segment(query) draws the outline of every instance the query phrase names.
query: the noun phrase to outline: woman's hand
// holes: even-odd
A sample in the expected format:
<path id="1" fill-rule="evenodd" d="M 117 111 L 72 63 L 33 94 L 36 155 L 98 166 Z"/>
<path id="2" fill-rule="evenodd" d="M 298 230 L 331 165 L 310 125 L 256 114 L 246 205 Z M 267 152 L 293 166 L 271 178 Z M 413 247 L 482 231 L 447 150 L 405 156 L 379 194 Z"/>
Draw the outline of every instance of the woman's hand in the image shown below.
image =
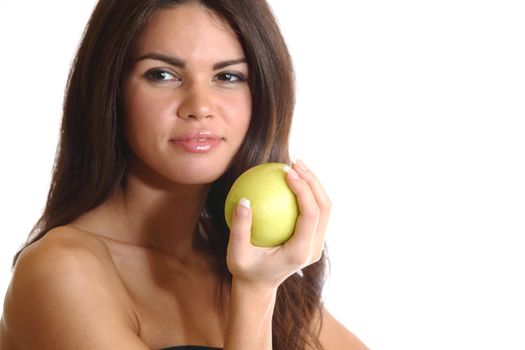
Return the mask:
<path id="1" fill-rule="evenodd" d="M 232 219 L 230 238 L 227 255 L 227 261 L 228 267 L 238 285 L 251 286 L 256 288 L 275 289 L 288 277 L 305 267 L 316 262 L 321 258 L 324 245 L 327 224 L 331 207 L 331 203 L 323 187 L 315 175 L 301 161 L 297 161 L 288 172 L 286 180 L 290 188 L 297 197 L 300 213 L 297 220 L 294 234 L 286 243 L 278 247 L 266 248 L 253 246 L 250 242 L 250 233 L 252 218 L 252 210 L 242 202 L 238 204 Z"/>

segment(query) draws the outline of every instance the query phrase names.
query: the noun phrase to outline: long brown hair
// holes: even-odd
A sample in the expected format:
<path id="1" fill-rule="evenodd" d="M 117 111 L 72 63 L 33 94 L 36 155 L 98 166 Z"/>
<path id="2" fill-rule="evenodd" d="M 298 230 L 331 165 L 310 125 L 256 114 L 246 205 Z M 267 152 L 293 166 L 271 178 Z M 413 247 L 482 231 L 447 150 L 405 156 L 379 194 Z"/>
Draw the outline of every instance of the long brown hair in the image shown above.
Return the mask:
<path id="1" fill-rule="evenodd" d="M 51 229 L 67 224 L 108 199 L 121 184 L 126 170 L 126 144 L 122 134 L 120 90 L 122 77 L 129 64 L 135 43 L 155 11 L 187 2 L 188 0 L 100 0 L 89 21 L 71 70 L 67 84 L 59 144 L 45 210 L 33 228 L 25 245 L 15 256 L 15 263 L 22 250 L 40 239 Z M 265 0 L 190 0 L 199 2 L 215 14 L 225 19 L 236 33 L 243 48 L 250 71 L 249 84 L 252 95 L 252 117 L 247 135 L 230 168 L 212 185 L 199 225 L 207 236 L 220 267 L 220 275 L 223 280 L 231 281 L 231 275 L 227 269 L 225 259 L 229 232 L 224 219 L 224 203 L 226 195 L 234 180 L 247 168 L 265 162 L 289 162 L 288 143 L 294 105 L 294 75 L 290 56 L 272 12 Z M 315 317 L 321 315 L 321 293 L 324 281 L 326 260 L 324 255 L 320 261 L 304 269 L 302 278 L 296 274 L 290 277 L 279 287 L 273 319 L 273 348 L 280 350 L 302 350 L 308 347 L 321 349 L 318 339 L 321 323 L 314 324 Z"/>

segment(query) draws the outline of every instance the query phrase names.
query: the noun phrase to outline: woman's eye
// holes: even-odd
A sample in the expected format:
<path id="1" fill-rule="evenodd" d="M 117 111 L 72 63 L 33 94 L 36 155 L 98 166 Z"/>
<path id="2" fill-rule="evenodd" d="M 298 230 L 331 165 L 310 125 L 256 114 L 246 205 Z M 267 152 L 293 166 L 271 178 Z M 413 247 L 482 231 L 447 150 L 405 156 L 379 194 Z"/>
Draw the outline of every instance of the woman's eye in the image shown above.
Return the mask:
<path id="1" fill-rule="evenodd" d="M 169 72 L 168 71 L 155 69 L 156 70 L 151 70 L 146 73 L 146 77 L 152 81 L 161 82 L 169 81 L 177 79 L 175 75 Z"/>
<path id="2" fill-rule="evenodd" d="M 217 78 L 219 81 L 231 83 L 238 82 L 242 82 L 246 80 L 244 76 L 242 74 L 232 73 L 221 73 L 217 75 Z"/>

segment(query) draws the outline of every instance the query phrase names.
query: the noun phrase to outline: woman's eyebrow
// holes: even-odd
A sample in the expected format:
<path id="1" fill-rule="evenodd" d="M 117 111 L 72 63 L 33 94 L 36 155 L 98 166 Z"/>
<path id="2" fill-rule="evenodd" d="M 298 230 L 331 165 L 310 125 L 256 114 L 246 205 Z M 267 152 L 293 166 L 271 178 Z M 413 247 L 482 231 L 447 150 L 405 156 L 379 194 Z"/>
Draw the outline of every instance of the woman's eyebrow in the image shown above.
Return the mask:
<path id="1" fill-rule="evenodd" d="M 218 70 L 226 67 L 232 65 L 234 65 L 242 63 L 247 63 L 246 59 L 244 58 L 240 58 L 238 59 L 228 60 L 219 62 L 214 64 L 213 67 L 214 70 Z"/>
<path id="2" fill-rule="evenodd" d="M 152 52 L 141 55 L 134 61 L 136 62 L 147 59 L 151 59 L 165 62 L 173 66 L 176 66 L 181 68 L 185 68 L 186 62 L 176 57 L 158 53 Z M 222 61 L 218 62 L 213 65 L 213 70 L 218 70 L 226 67 L 232 65 L 243 63 L 248 63 L 244 57 L 242 58 Z"/>
<path id="3" fill-rule="evenodd" d="M 165 62 L 173 66 L 178 66 L 176 67 L 184 68 L 186 64 L 184 61 L 178 58 L 158 53 L 152 52 L 151 53 L 147 53 L 142 55 L 138 57 L 135 61 L 136 62 L 147 59 L 151 59 Z"/>

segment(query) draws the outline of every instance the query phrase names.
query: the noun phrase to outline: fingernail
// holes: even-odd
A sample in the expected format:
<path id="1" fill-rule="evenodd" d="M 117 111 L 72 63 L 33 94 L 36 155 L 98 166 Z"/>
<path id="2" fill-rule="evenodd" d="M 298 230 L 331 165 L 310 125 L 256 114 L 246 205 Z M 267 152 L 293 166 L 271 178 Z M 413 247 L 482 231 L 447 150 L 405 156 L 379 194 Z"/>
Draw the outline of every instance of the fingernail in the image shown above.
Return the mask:
<path id="1" fill-rule="evenodd" d="M 294 170 L 289 166 L 284 166 L 283 170 L 289 174 L 293 179 L 299 179 L 299 176 L 295 170 Z"/>
<path id="2" fill-rule="evenodd" d="M 303 171 L 307 171 L 309 170 L 308 168 L 302 160 L 297 159 L 295 163 L 295 164 L 299 169 Z"/>
<path id="3" fill-rule="evenodd" d="M 251 204 L 249 200 L 243 197 L 239 200 L 236 212 L 237 216 L 242 217 L 246 217 L 249 215 L 249 211 L 251 206 Z"/>
<path id="4" fill-rule="evenodd" d="M 290 155 L 290 160 L 292 165 L 296 163 L 297 162 L 297 158 L 295 154 L 291 154 L 293 155 Z"/>

